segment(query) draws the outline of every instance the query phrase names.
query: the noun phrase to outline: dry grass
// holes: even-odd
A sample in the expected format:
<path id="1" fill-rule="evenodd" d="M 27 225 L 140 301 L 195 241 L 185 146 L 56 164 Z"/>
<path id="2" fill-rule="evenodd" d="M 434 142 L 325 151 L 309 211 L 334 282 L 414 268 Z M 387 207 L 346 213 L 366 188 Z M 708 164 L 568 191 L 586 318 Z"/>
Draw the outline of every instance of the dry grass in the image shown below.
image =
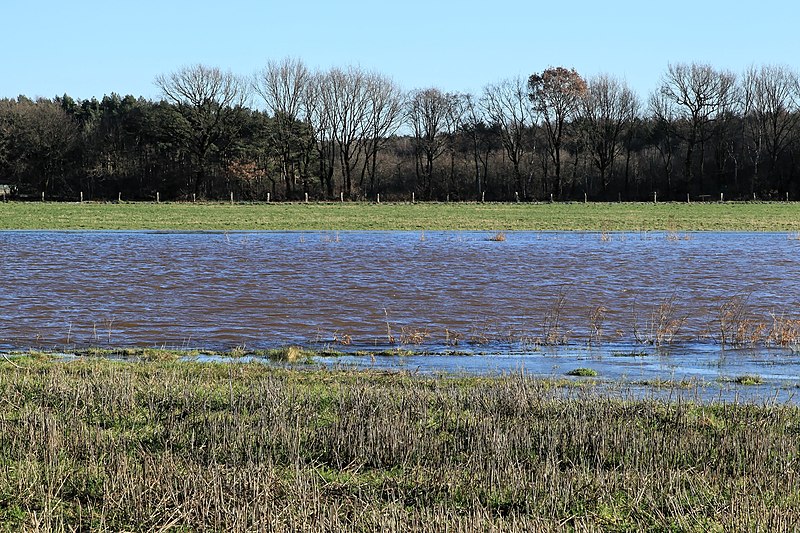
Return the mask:
<path id="1" fill-rule="evenodd" d="M 0 526 L 8 530 L 426 531 L 671 530 L 789 530 L 800 521 L 799 455 L 800 411 L 795 406 L 773 405 L 667 403 L 660 401 L 603 397 L 587 389 L 554 389 L 551 383 L 520 376 L 501 378 L 425 378 L 369 372 L 307 372 L 269 368 L 255 364 L 114 363 L 96 360 L 61 363 L 26 359 L 0 363 Z"/>
<path id="2" fill-rule="evenodd" d="M 310 355 L 310 353 L 297 346 L 287 346 L 287 347 L 270 350 L 267 354 L 269 359 L 276 361 L 280 361 L 290 363 L 295 363 L 299 361 L 303 358 Z"/>
<path id="3" fill-rule="evenodd" d="M 684 316 L 679 316 L 676 305 L 676 297 L 673 295 L 664 299 L 657 305 L 652 307 L 648 318 L 643 327 L 639 327 L 635 304 L 633 311 L 634 316 L 633 323 L 634 337 L 638 343 L 662 346 L 671 344 L 676 338 L 688 318 Z"/>

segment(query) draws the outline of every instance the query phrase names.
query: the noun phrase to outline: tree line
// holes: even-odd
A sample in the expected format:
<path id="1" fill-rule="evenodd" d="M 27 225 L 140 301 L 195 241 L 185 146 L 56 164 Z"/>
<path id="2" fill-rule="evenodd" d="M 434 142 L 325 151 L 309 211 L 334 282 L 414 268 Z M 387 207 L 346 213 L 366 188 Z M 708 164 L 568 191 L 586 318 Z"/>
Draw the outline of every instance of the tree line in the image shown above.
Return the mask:
<path id="1" fill-rule="evenodd" d="M 800 76 L 786 66 L 754 66 L 739 75 L 701 63 L 670 64 L 654 92 L 643 101 L 624 81 L 607 74 L 585 79 L 573 69 L 555 66 L 529 76 L 510 78 L 487 85 L 480 94 L 449 93 L 434 87 L 405 91 L 386 75 L 352 67 L 313 72 L 298 59 L 273 60 L 249 79 L 203 65 L 185 67 L 156 78 L 161 98 L 154 100 L 114 94 L 98 99 L 77 100 L 65 95 L 51 99 L 19 97 L 0 100 L 0 184 L 9 184 L 21 198 L 76 199 L 80 193 L 93 200 L 125 199 L 222 199 L 232 194 L 244 200 L 333 199 L 409 199 L 412 194 L 419 200 L 630 200 L 716 197 L 774 199 L 800 196 L 798 169 L 800 153 Z"/>

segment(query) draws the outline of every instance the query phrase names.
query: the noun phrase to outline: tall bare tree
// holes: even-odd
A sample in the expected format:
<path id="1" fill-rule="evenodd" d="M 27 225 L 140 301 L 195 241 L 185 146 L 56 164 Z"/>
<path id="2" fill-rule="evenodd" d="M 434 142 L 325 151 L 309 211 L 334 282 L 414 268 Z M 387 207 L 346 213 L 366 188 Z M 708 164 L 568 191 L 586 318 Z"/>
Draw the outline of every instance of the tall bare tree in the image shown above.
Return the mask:
<path id="1" fill-rule="evenodd" d="M 165 99 L 176 107 L 181 120 L 177 121 L 172 133 L 176 140 L 182 142 L 195 159 L 195 173 L 193 183 L 188 185 L 198 195 L 204 193 L 207 161 L 211 154 L 224 148 L 222 144 L 231 140 L 240 124 L 240 119 L 249 94 L 244 80 L 230 72 L 224 72 L 217 68 L 198 64 L 192 66 L 184 67 L 172 73 L 158 76 L 155 81 Z"/>
<path id="2" fill-rule="evenodd" d="M 527 149 L 527 139 L 535 119 L 535 113 L 524 79 L 518 77 L 504 80 L 495 84 L 491 84 L 484 88 L 482 102 L 487 118 L 498 127 L 501 143 L 512 166 L 515 190 L 520 192 L 524 197 L 528 197 L 528 191 L 525 182 L 522 177 L 521 166 L 524 154 Z"/>
<path id="3" fill-rule="evenodd" d="M 735 75 L 726 71 L 718 71 L 709 65 L 696 63 L 688 64 L 669 64 L 667 73 L 663 76 L 659 92 L 664 98 L 665 107 L 657 107 L 674 114 L 676 120 L 669 121 L 675 132 L 686 144 L 686 151 L 684 163 L 684 176 L 687 186 L 690 190 L 694 183 L 695 151 L 700 148 L 700 168 L 698 188 L 702 191 L 703 185 L 705 144 L 714 134 L 715 125 L 733 105 L 736 99 Z"/>
<path id="4" fill-rule="evenodd" d="M 550 156 L 553 163 L 554 179 L 553 188 L 558 196 L 562 196 L 563 192 L 561 151 L 567 124 L 574 119 L 579 109 L 582 98 L 587 89 L 586 81 L 573 69 L 567 69 L 563 67 L 551 67 L 538 74 L 531 75 L 528 80 L 529 96 L 534 105 L 534 109 L 540 113 L 546 130 Z"/>
<path id="5" fill-rule="evenodd" d="M 589 80 L 587 90 L 582 101 L 580 113 L 587 145 L 593 162 L 599 173 L 602 190 L 606 194 L 616 157 L 620 151 L 620 136 L 636 117 L 640 106 L 637 96 L 627 85 L 617 79 L 607 75 L 600 75 Z"/>
<path id="6" fill-rule="evenodd" d="M 747 134 L 747 142 L 753 155 L 754 169 L 751 192 L 759 186 L 759 162 L 764 154 L 768 158 L 770 178 L 777 178 L 779 188 L 784 186 L 782 176 L 777 176 L 779 159 L 789 146 L 800 122 L 800 79 L 796 72 L 785 66 L 775 66 L 750 67 L 745 73 L 742 85 L 744 121 Z"/>
<path id="7" fill-rule="evenodd" d="M 674 188 L 673 180 L 677 145 L 679 141 L 674 133 L 674 124 L 676 120 L 674 108 L 664 95 L 657 91 L 651 94 L 648 101 L 648 107 L 650 119 L 647 123 L 647 136 L 658 157 L 659 164 L 657 165 L 663 172 L 667 191 L 671 193 Z M 655 172 L 651 172 L 652 189 L 657 190 Z"/>
<path id="8" fill-rule="evenodd" d="M 472 94 L 465 94 L 464 99 L 464 118 L 461 132 L 468 136 L 471 148 L 471 155 L 474 171 L 475 200 L 482 200 L 488 174 L 488 156 L 492 146 L 490 132 L 486 122 L 484 106 Z"/>
<path id="9" fill-rule="evenodd" d="M 280 61 L 269 61 L 265 67 L 254 76 L 253 85 L 255 91 L 263 100 L 275 123 L 276 134 L 274 139 L 279 152 L 281 175 L 287 197 L 291 195 L 298 178 L 302 179 L 304 188 L 308 193 L 306 177 L 309 154 L 312 147 L 306 139 L 310 130 L 307 101 L 312 75 L 302 61 L 291 58 L 285 58 Z"/>
<path id="10" fill-rule="evenodd" d="M 336 164 L 336 152 L 332 126 L 332 113 L 328 110 L 327 105 L 332 99 L 326 94 L 328 89 L 327 74 L 321 73 L 314 73 L 307 88 L 304 105 L 305 113 L 312 127 L 313 145 L 316 149 L 317 155 L 317 172 L 321 187 L 327 198 L 334 198 L 334 175 Z"/>
<path id="11" fill-rule="evenodd" d="M 369 135 L 370 106 L 369 75 L 359 68 L 350 67 L 346 69 L 334 68 L 319 78 L 319 96 L 323 100 L 321 109 L 326 114 L 325 121 L 336 147 L 342 178 L 342 192 L 349 198 L 354 197 L 354 181 L 358 169 L 364 169 L 363 160 L 365 153 L 365 138 Z"/>
<path id="12" fill-rule="evenodd" d="M 367 124 L 365 131 L 365 151 L 364 170 L 361 175 L 360 188 L 364 189 L 364 177 L 365 173 L 369 176 L 368 193 L 372 197 L 376 191 L 376 181 L 378 152 L 398 129 L 402 123 L 404 111 L 404 96 L 399 86 L 392 80 L 385 76 L 373 73 L 367 77 L 366 97 L 368 101 Z"/>
<path id="13" fill-rule="evenodd" d="M 414 91 L 409 95 L 407 117 L 413 132 L 415 159 L 415 165 L 417 180 L 422 186 L 422 191 L 426 198 L 431 199 L 433 192 L 433 185 L 434 163 L 445 151 L 455 129 L 453 107 L 457 105 L 457 95 L 445 93 L 436 88 L 429 88 Z"/>

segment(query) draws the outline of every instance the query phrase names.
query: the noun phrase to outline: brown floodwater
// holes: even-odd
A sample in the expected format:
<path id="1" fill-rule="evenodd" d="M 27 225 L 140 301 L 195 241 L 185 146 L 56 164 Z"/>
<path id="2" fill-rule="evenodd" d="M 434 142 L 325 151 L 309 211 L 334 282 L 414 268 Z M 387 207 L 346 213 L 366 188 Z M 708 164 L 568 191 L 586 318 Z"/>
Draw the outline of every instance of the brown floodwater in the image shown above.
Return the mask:
<path id="1" fill-rule="evenodd" d="M 745 323 L 773 326 L 773 318 L 800 319 L 800 240 L 784 233 L 581 233 L 507 232 L 505 242 L 490 241 L 491 232 L 207 232 L 0 231 L 0 348 L 79 346 L 155 346 L 217 349 L 273 347 L 292 343 L 320 345 L 350 351 L 367 348 L 401 347 L 427 351 L 502 352 L 536 349 L 555 339 L 569 346 L 609 346 L 628 351 L 651 347 L 650 340 L 688 349 L 719 349 L 721 305 L 738 297 L 740 317 Z"/>

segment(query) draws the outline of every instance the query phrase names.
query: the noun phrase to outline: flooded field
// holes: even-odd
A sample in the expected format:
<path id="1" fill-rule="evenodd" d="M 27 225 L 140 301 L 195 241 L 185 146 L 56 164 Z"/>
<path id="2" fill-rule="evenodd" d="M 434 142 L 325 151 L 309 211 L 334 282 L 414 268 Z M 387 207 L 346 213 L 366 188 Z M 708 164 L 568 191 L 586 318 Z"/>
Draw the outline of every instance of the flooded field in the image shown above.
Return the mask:
<path id="1" fill-rule="evenodd" d="M 787 381 L 800 376 L 800 239 L 785 233 L 576 233 L 510 232 L 493 241 L 494 232 L 242 232 L 224 233 L 0 231 L 0 349 L 59 348 L 74 346 L 150 346 L 225 350 L 266 348 L 291 344 L 348 352 L 398 350 L 440 355 L 425 359 L 424 368 L 498 372 L 532 365 L 546 374 L 580 366 L 599 366 L 612 374 L 688 378 L 755 372 Z"/>

